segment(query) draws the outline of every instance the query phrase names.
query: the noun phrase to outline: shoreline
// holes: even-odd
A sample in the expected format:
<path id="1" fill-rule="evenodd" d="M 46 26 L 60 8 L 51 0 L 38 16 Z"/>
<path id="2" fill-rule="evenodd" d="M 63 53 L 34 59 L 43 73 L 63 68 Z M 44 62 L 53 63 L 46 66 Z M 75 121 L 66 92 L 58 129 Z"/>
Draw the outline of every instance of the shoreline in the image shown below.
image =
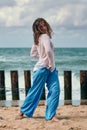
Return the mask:
<path id="1" fill-rule="evenodd" d="M 81 105 L 77 106 L 67 105 L 59 106 L 57 112 L 57 117 L 59 120 L 59 122 L 47 121 L 45 119 L 45 110 L 46 106 L 45 105 L 42 105 L 38 106 L 33 116 L 33 118 L 29 118 L 25 116 L 23 119 L 18 120 L 16 119 L 18 112 L 19 108 L 18 106 L 16 107 L 10 107 L 12 106 L 6 107 L 0 107 L 0 130 L 32 130 L 30 129 L 37 130 L 59 130 L 57 129 L 62 130 L 87 130 L 87 126 L 86 128 L 87 122 L 87 105 Z"/>

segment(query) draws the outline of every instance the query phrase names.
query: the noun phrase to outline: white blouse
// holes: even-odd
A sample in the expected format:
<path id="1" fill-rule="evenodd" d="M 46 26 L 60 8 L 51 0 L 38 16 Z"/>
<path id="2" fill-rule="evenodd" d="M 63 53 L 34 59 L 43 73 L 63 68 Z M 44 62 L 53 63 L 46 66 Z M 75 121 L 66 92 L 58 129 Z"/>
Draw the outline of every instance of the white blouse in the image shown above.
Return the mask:
<path id="1" fill-rule="evenodd" d="M 38 59 L 38 61 L 35 66 L 34 68 L 34 72 L 35 71 L 42 68 L 50 66 L 48 67 L 52 67 L 53 70 L 55 67 L 54 56 L 53 45 L 51 41 L 49 36 L 46 34 L 42 34 L 39 38 L 39 44 L 37 45 L 33 44 L 33 45 L 30 52 L 30 56 L 34 58 Z"/>

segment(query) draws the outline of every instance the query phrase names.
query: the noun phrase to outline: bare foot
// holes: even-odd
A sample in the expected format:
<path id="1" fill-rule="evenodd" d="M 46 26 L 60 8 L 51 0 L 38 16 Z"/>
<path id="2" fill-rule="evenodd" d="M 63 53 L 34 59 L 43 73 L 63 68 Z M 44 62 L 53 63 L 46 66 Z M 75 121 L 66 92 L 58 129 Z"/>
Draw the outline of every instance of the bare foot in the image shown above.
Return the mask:
<path id="1" fill-rule="evenodd" d="M 52 121 L 59 122 L 58 118 L 55 116 L 52 118 Z"/>
<path id="2" fill-rule="evenodd" d="M 19 111 L 19 115 L 22 116 L 23 116 L 23 113 Z"/>
<path id="3" fill-rule="evenodd" d="M 23 117 L 23 113 L 21 113 L 20 110 L 16 118 L 17 119 L 22 119 Z"/>

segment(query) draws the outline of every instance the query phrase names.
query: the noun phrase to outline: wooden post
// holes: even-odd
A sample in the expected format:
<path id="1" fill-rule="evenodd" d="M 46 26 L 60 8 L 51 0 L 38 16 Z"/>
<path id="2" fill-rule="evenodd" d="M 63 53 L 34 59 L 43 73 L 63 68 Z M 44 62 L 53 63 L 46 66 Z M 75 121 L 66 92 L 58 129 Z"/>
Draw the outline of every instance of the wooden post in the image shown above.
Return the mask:
<path id="1" fill-rule="evenodd" d="M 4 71 L 2 69 L 0 72 L 0 100 L 6 100 L 5 87 L 5 78 Z"/>
<path id="2" fill-rule="evenodd" d="M 44 86 L 43 92 L 41 98 L 41 100 L 45 100 L 45 88 Z"/>
<path id="3" fill-rule="evenodd" d="M 27 93 L 31 86 L 31 74 L 30 70 L 25 70 L 24 73 L 25 86 L 25 90 L 27 96 Z"/>
<path id="4" fill-rule="evenodd" d="M 83 72 L 81 69 L 80 74 L 80 79 L 81 93 L 81 105 L 87 105 L 87 71 L 84 70 Z"/>
<path id="5" fill-rule="evenodd" d="M 18 71 L 12 71 L 10 72 L 11 76 L 11 80 L 12 92 L 12 99 L 15 100 L 19 100 L 19 92 L 18 79 Z"/>
<path id="6" fill-rule="evenodd" d="M 72 104 L 72 88 L 71 75 L 71 71 L 64 71 L 64 103 L 65 105 L 69 105 Z"/>
<path id="7" fill-rule="evenodd" d="M 26 96 L 27 94 L 27 93 L 31 86 L 31 75 L 30 70 L 25 70 L 24 73 L 25 86 Z M 45 89 L 44 87 L 43 92 L 41 98 L 41 100 L 45 100 Z"/>

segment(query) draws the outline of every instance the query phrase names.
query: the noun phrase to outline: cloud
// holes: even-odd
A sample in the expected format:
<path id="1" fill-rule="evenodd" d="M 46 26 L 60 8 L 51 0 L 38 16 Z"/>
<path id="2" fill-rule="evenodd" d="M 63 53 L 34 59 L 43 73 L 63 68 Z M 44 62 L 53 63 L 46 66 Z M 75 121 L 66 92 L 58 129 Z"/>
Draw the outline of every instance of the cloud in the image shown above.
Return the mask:
<path id="1" fill-rule="evenodd" d="M 31 4 L 29 3 L 33 0 L 15 0 L 17 6 L 24 6 L 28 4 Z"/>
<path id="2" fill-rule="evenodd" d="M 67 29 L 71 28 L 75 29 L 76 28 L 82 28 L 83 25 L 83 27 L 85 26 L 87 30 L 87 15 L 86 11 L 87 13 L 87 7 L 86 9 L 87 5 L 81 4 L 76 4 L 72 5 L 70 4 L 66 4 L 68 5 L 64 5 L 57 9 L 55 9 L 53 13 L 51 12 L 52 15 L 49 15 L 49 21 L 53 24 L 55 25 L 56 23 L 56 26 L 60 27 L 69 28 Z"/>
<path id="3" fill-rule="evenodd" d="M 73 29 L 87 29 L 87 4 L 86 0 L 64 0 L 58 1 L 56 0 L 55 2 L 52 0 L 17 0 L 2 0 L 4 1 L 0 2 L 0 6 L 2 6 L 2 8 L 0 8 L 0 26 L 5 27 L 21 27 L 26 26 L 24 27 L 31 25 L 32 22 L 35 18 L 39 17 L 43 17 L 47 19 L 50 24 L 56 28 L 60 28 L 72 30 Z"/>
<path id="4" fill-rule="evenodd" d="M 0 8 L 6 6 L 15 6 L 16 2 L 13 0 L 0 0 Z"/>

